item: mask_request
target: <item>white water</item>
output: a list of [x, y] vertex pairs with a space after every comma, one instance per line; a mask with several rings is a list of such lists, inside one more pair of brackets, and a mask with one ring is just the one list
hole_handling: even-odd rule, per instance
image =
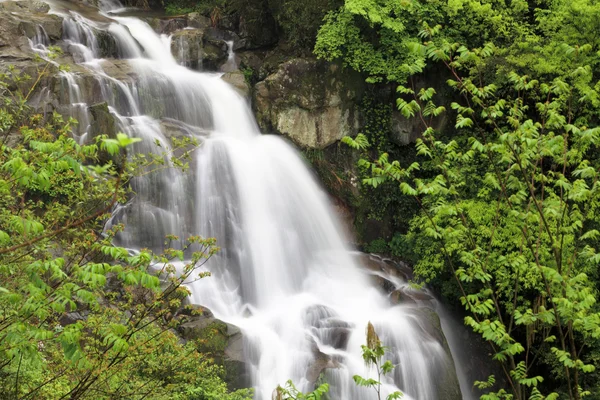
[[[140, 153], [160, 152], [154, 143], [159, 142], [163, 150], [169, 147], [167, 124], [202, 141], [202, 145], [195, 151], [190, 173], [169, 168], [135, 179], [132, 184], [135, 195], [128, 204], [115, 211], [115, 221], [123, 222], [128, 226], [118, 240], [125, 247], [161, 249], [165, 235], [174, 234], [184, 237], [195, 234], [216, 238], [222, 250], [206, 266], [213, 276], [191, 284], [192, 301], [210, 308], [216, 317], [240, 327], [244, 335], [244, 350], [257, 400], [269, 400], [276, 386], [292, 378], [301, 390], [311, 390], [316, 376], [307, 376], [317, 356], [324, 361], [326, 381], [331, 383], [331, 399], [356, 400], [375, 399], [374, 392], [357, 388], [351, 379], [354, 374], [375, 376], [373, 371], [364, 367], [360, 347], [365, 341], [365, 327], [370, 320], [389, 349], [389, 357], [397, 366], [393, 375], [385, 380], [383, 394], [398, 390], [404, 391], [406, 399], [436, 400], [439, 378], [452, 364], [439, 340], [432, 336], [417, 308], [410, 306], [391, 306], [388, 297], [372, 284], [369, 274], [360, 266], [345, 244], [338, 221], [327, 197], [295, 150], [280, 137], [261, 135], [246, 102], [216, 74], [193, 72], [178, 64], [171, 54], [169, 37], [157, 35], [144, 21], [129, 17], [111, 17], [112, 23], [91, 21], [75, 13], [54, 9], [65, 17], [65, 42], [77, 61], [99, 82], [102, 100], [107, 102], [122, 131], [144, 140], [133, 149]], [[116, 41], [119, 53], [137, 77], [124, 83], [107, 75], [95, 34], [100, 29], [109, 32]], [[78, 134], [85, 141], [89, 117], [82, 114], [81, 73], [64, 72], [63, 77], [73, 112], [83, 123]], [[105, 10], [119, 5], [112, 0], [102, 3]]]

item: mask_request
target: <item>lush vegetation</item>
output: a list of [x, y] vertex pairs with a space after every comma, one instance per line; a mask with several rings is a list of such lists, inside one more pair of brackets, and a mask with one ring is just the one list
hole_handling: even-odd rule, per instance
[[[523, 1], [315, 0], [217, 0], [195, 1], [173, 0], [165, 3], [169, 13], [199, 12], [211, 18], [211, 24], [256, 31], [257, 45], [288, 41], [299, 51], [314, 48], [314, 55], [363, 73], [371, 88], [361, 104], [364, 133], [344, 141], [360, 154], [361, 194], [370, 204], [362, 210], [365, 218], [392, 220], [393, 231], [367, 245], [368, 251], [385, 252], [413, 261], [417, 282], [433, 284], [449, 302], [464, 310], [466, 323], [487, 342], [504, 375], [474, 383], [485, 399], [600, 399], [600, 308], [597, 302], [600, 285], [598, 242], [600, 238], [599, 117], [600, 5], [590, 0]], [[172, 331], [188, 314], [180, 304], [186, 293], [182, 285], [216, 249], [214, 241], [193, 237], [183, 243], [196, 251], [181, 276], [174, 277], [172, 261], [182, 256], [181, 250], [168, 249], [161, 255], [144, 251], [134, 256], [110, 243], [115, 231], [104, 231], [104, 223], [113, 205], [127, 197], [127, 180], [163, 156], [126, 163], [122, 154], [133, 139], [123, 136], [98, 138], [96, 144], [81, 146], [68, 136], [73, 121], [38, 116], [25, 106], [33, 88], [26, 78], [11, 72], [2, 77], [0, 122], [0, 387], [6, 398], [124, 398], [247, 399], [247, 392], [229, 393], [222, 380], [223, 372], [196, 343], [181, 344]], [[413, 147], [398, 147], [389, 137], [393, 112], [415, 121], [422, 136]], [[384, 349], [376, 339], [362, 349], [364, 357], [383, 375], [393, 366], [381, 362]], [[307, 394], [300, 393], [291, 383], [277, 391], [280, 398], [325, 399], [326, 384]], [[317, 152], [311, 160], [329, 170], [333, 186], [341, 180]], [[355, 377], [356, 383], [378, 390], [379, 381]], [[394, 88], [394, 100], [378, 95], [380, 89]]]
[[600, 398], [598, 369], [600, 361], [600, 310], [597, 301], [600, 284], [598, 246], [599, 167], [598, 148], [600, 141], [597, 64], [600, 59], [596, 29], [600, 7], [591, 1], [511, 2], [448, 1], [443, 2], [347, 0], [342, 8], [329, 14], [318, 36], [315, 52], [321, 57], [340, 60], [348, 67], [364, 72], [368, 82], [397, 85], [397, 109], [407, 120], [416, 119], [423, 135], [416, 143], [417, 155], [411, 163], [395, 161], [377, 138], [364, 134], [344, 141], [363, 154], [359, 166], [366, 174], [363, 184], [381, 189], [392, 184], [419, 207], [406, 234], [397, 235], [387, 246], [400, 255], [412, 257], [417, 279], [439, 286], [447, 298], [460, 304], [467, 313], [465, 323], [486, 340], [505, 374], [476, 384], [485, 399]]
[[[182, 284], [198, 277], [197, 268], [218, 250], [213, 240], [193, 237], [183, 241], [171, 236], [166, 243], [177, 241], [179, 250], [168, 247], [162, 255], [143, 250], [136, 254], [112, 245], [112, 239], [121, 227], [106, 231], [104, 225], [114, 204], [126, 199], [128, 180], [138, 172], [158, 168], [164, 157], [158, 156], [132, 164], [124, 162], [126, 147], [137, 140], [120, 134], [112, 138], [98, 137], [95, 144], [79, 145], [71, 137], [72, 120], [66, 121], [57, 114], [45, 116], [34, 113], [27, 105], [28, 98], [52, 66], [46, 62], [37, 72], [35, 82], [11, 67], [0, 78], [0, 144], [0, 390], [4, 399], [225, 399], [238, 400], [250, 398], [246, 391], [230, 393], [222, 378], [225, 372], [208, 355], [199, 351], [202, 344], [191, 341], [184, 344], [173, 332], [192, 313], [181, 304], [188, 293]], [[172, 261], [182, 259], [185, 248], [192, 254], [176, 275]], [[185, 168], [185, 159], [177, 163]]]

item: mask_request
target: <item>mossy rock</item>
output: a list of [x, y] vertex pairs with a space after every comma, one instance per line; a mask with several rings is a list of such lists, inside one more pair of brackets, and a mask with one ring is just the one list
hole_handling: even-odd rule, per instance
[[354, 136], [359, 130], [359, 116], [356, 104], [364, 89], [363, 80], [352, 74], [342, 70], [341, 66], [309, 58], [295, 58], [280, 65], [278, 70], [256, 85], [253, 95], [253, 103], [256, 113], [257, 121], [263, 129], [285, 135], [301, 148], [322, 149], [336, 142], [346, 135]]

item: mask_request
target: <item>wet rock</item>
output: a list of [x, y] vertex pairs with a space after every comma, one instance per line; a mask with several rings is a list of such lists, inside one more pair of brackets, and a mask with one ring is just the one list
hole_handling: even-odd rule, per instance
[[314, 358], [312, 362], [308, 367], [306, 374], [306, 378], [309, 383], [310, 388], [314, 386], [325, 369], [332, 368], [339, 368], [339, 363], [331, 358], [330, 356], [324, 353], [319, 350], [317, 345], [312, 338], [309, 338]]
[[[52, 80], [52, 75], [59, 70], [52, 65], [49, 65], [44, 72], [44, 65], [36, 61], [26, 54], [18, 52], [0, 54], [0, 73], [6, 73], [9, 67], [14, 67], [13, 73], [19, 76], [20, 80], [16, 81], [9, 78], [6, 82], [9, 90], [18, 91], [25, 96], [31, 91], [30, 99], [37, 96], [36, 89], [47, 87]], [[38, 108], [36, 104], [36, 109], [43, 109], [43, 104]]]
[[[110, 138], [115, 138], [118, 130], [118, 126], [114, 117], [109, 111], [107, 103], [103, 102], [88, 107], [88, 112], [90, 116], [90, 122], [89, 135], [87, 139], [88, 143], [92, 143], [98, 135], [106, 135]], [[118, 153], [113, 155], [106, 152], [100, 152], [99, 161], [101, 165], [111, 161], [119, 171], [123, 169], [126, 161], [126, 152], [122, 150]]]
[[91, 139], [99, 135], [106, 135], [110, 138], [116, 137], [117, 125], [113, 115], [109, 111], [107, 103], [103, 102], [89, 106], [88, 110], [91, 116], [91, 124], [90, 129]]
[[227, 45], [225, 41], [209, 37], [203, 29], [185, 29], [177, 31], [173, 34], [171, 42], [171, 51], [177, 61], [181, 64], [191, 69], [217, 71], [221, 65], [226, 62], [228, 56]]
[[376, 254], [360, 253], [356, 253], [357, 262], [364, 267], [372, 271], [379, 271], [387, 275], [398, 278], [404, 281], [409, 281], [413, 279], [413, 273], [411, 267], [406, 263], [399, 261], [395, 261], [387, 258], [383, 258]]
[[[259, 52], [253, 51], [244, 51], [240, 52], [236, 52], [236, 55], [239, 59], [239, 63], [241, 68], [247, 68], [256, 71], [257, 75], [263, 64], [264, 59], [263, 58]], [[263, 80], [269, 75], [267, 74], [258, 79]]]
[[215, 318], [210, 310], [202, 307], [202, 315], [190, 317], [189, 321], [182, 324], [177, 330], [184, 340], [196, 340], [199, 351], [211, 354], [215, 357], [216, 361], [224, 366], [226, 371], [226, 381], [231, 390], [250, 387], [251, 383], [244, 355], [244, 339], [242, 333], [238, 327], [224, 322]]
[[452, 355], [441, 326], [440, 318], [432, 309], [425, 307], [413, 308], [409, 310], [416, 315], [419, 320], [419, 326], [422, 331], [422, 336], [423, 340], [435, 340], [442, 346], [446, 355], [445, 362], [438, 365], [433, 366], [431, 372], [436, 377], [435, 382], [435, 390], [437, 394], [436, 398], [447, 400], [461, 400], [462, 396], [458, 379], [456, 372]]
[[164, 118], [160, 119], [161, 131], [167, 139], [181, 139], [185, 137], [196, 137], [201, 135], [205, 135], [208, 133], [197, 127], [190, 125], [184, 123], [178, 120], [169, 118]]
[[386, 266], [384, 268], [390, 273], [395, 276], [400, 277], [407, 281], [412, 280], [414, 276], [413, 271], [411, 266], [404, 262], [390, 259], [382, 259]]
[[390, 294], [390, 300], [392, 304], [421, 304], [424, 302], [431, 303], [435, 299], [429, 294], [423, 290], [413, 289], [409, 287], [402, 287], [392, 291]]
[[395, 305], [400, 304], [409, 304], [416, 305], [416, 303], [414, 299], [406, 295], [404, 291], [399, 289], [397, 289], [390, 293], [390, 302]]
[[186, 29], [175, 32], [171, 40], [171, 51], [175, 59], [181, 64], [192, 69], [198, 69], [202, 62], [204, 37], [204, 30], [200, 29]]
[[249, 98], [250, 92], [250, 87], [244, 75], [241, 71], [232, 71], [234, 72], [229, 72], [223, 75], [221, 78], [232, 86], [245, 98]]
[[264, 129], [277, 132], [288, 137], [298, 145], [307, 148], [323, 148], [348, 135], [355, 135], [359, 127], [359, 117], [356, 105], [362, 90], [362, 79], [350, 79], [350, 74], [343, 74], [338, 66], [315, 60], [297, 58], [281, 64], [278, 71], [256, 85], [253, 96], [258, 124]]
[[221, 66], [227, 61], [228, 55], [228, 50], [226, 42], [222, 40], [214, 39], [207, 39], [203, 47], [202, 51], [201, 60], [201, 64], [202, 70], [213, 71], [218, 71]]
[[336, 349], [344, 350], [347, 346], [352, 327], [351, 324], [341, 319], [331, 308], [321, 305], [315, 305], [307, 308], [303, 320], [306, 326], [310, 326], [313, 333], [324, 345], [330, 346]]
[[179, 145], [173, 152], [173, 156], [178, 157], [183, 157], [186, 151], [191, 151], [200, 144], [201, 140], [198, 137], [207, 136], [208, 132], [200, 128], [186, 124], [178, 120], [169, 118], [162, 118], [160, 121], [161, 131], [167, 139], [175, 143], [181, 144], [185, 138], [189, 138], [189, 144], [186, 143], [186, 146]]
[[[104, 95], [109, 94], [114, 96], [113, 100], [116, 104], [123, 105], [127, 104], [127, 100], [122, 92], [118, 90], [118, 81], [127, 83], [134, 79], [135, 74], [126, 60], [103, 60], [102, 66], [107, 75], [115, 79], [101, 78], [96, 75], [91, 71], [77, 65], [71, 65], [71, 78], [78, 89], [80, 94], [80, 101], [89, 104], [101, 103], [105, 100]], [[56, 73], [51, 76], [51, 81], [48, 86], [49, 89], [58, 100], [60, 104], [67, 105], [78, 100], [70, 97], [74, 96], [73, 89], [69, 87], [69, 80], [65, 74]]]
[[113, 36], [109, 32], [102, 30], [98, 30], [95, 35], [97, 40], [100, 51], [100, 56], [103, 58], [117, 58], [119, 55], [119, 51], [118, 46]]
[[[128, 60], [123, 60], [116, 59], [112, 60], [102, 60], [102, 67], [105, 73], [109, 76], [120, 81], [125, 82], [130, 82], [135, 80], [137, 76], [137, 73], [132, 67]], [[86, 70], [82, 70], [82, 73], [89, 72]]]
[[233, 391], [246, 388], [250, 388], [252, 385], [252, 380], [247, 363], [243, 361], [235, 360], [228, 358], [224, 360], [225, 375], [224, 380], [227, 384], [229, 390]]
[[18, 28], [23, 32], [24, 35], [31, 39], [35, 38], [39, 33], [39, 28], [40, 26], [51, 41], [59, 40], [62, 36], [62, 19], [55, 15], [43, 15], [43, 17], [32, 15], [27, 18], [27, 20], [21, 21]]
[[232, 325], [228, 324], [228, 342], [224, 352], [225, 356], [223, 361], [226, 373], [225, 379], [230, 390], [235, 390], [251, 387], [251, 379], [244, 355], [244, 339], [240, 329]]

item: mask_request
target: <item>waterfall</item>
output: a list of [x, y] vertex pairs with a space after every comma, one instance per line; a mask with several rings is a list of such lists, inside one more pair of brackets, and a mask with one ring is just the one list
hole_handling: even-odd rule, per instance
[[[407, 399], [442, 400], [438, 384], [453, 364], [443, 340], [433, 334], [425, 312], [416, 304], [393, 305], [388, 295], [373, 283], [373, 272], [366, 269], [347, 245], [338, 220], [327, 196], [295, 149], [279, 136], [261, 134], [246, 101], [216, 73], [199, 73], [178, 64], [171, 53], [169, 36], [157, 34], [148, 24], [137, 18], [115, 16], [101, 12], [97, 21], [67, 9], [54, 7], [52, 11], [64, 17], [64, 42], [80, 68], [75, 72], [61, 72], [71, 111], [81, 122], [77, 134], [84, 142], [91, 122], [82, 104], [92, 101], [83, 97], [81, 80], [91, 75], [100, 88], [100, 101], [106, 102], [121, 131], [144, 140], [134, 145], [133, 153], [151, 153], [170, 148], [169, 136], [173, 133], [195, 137], [202, 143], [194, 152], [189, 171], [182, 172], [165, 159], [165, 167], [154, 173], [135, 178], [131, 183], [134, 195], [129, 202], [115, 210], [112, 222], [123, 222], [127, 228], [117, 237], [117, 244], [133, 249], [145, 247], [160, 251], [166, 235], [215, 237], [222, 250], [203, 267], [213, 275], [190, 284], [192, 302], [208, 307], [217, 318], [240, 327], [244, 336], [244, 353], [257, 400], [269, 400], [275, 387], [291, 378], [303, 392], [311, 390], [316, 378], [307, 372], [324, 370], [323, 377], [331, 386], [331, 399], [366, 400], [375, 398], [373, 390], [356, 387], [352, 379], [353, 374], [376, 377], [375, 371], [364, 366], [360, 346], [365, 343], [365, 327], [371, 320], [387, 350], [388, 357], [396, 366], [393, 374], [383, 379], [383, 395], [400, 389]], [[109, 73], [105, 59], [97, 39], [99, 30], [110, 36], [115, 42], [120, 65], [130, 68], [132, 79], [117, 79]], [[101, 1], [103, 11], [121, 6], [114, 0]], [[233, 45], [229, 43], [229, 67], [235, 68]], [[407, 285], [406, 279], [395, 278], [397, 285]], [[39, 47], [44, 44], [41, 38], [35, 44]]]

